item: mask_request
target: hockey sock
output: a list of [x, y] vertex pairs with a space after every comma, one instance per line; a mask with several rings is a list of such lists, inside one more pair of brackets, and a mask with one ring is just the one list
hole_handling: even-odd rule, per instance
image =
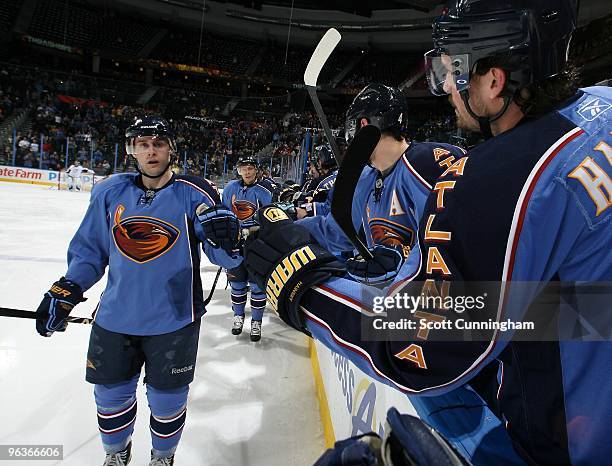
[[172, 389], [159, 390], [147, 384], [147, 394], [150, 410], [151, 408], [150, 427], [152, 440], [153, 454], [156, 457], [167, 457], [173, 455], [178, 445], [186, 419], [186, 407], [189, 388], [188, 386]]
[[232, 309], [235, 315], [244, 315], [247, 298], [247, 289], [246, 282], [234, 282], [230, 282], [231, 288], [231, 295]]
[[266, 294], [254, 283], [250, 284], [251, 289], [250, 306], [251, 304], [252, 318], [254, 320], [261, 321], [263, 317], [264, 312], [266, 305]]
[[136, 389], [139, 378], [139, 374], [130, 380], [116, 384], [108, 385], [95, 384], [94, 389], [94, 395], [97, 408], [99, 429], [104, 449], [107, 454], [112, 454], [123, 450], [129, 442], [134, 429], [134, 425], [136, 418], [137, 405], [136, 398]]

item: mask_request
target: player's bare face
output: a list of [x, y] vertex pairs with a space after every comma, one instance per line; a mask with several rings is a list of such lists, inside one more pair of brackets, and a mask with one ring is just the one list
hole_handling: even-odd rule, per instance
[[134, 155], [139, 165], [141, 171], [147, 175], [152, 176], [157, 176], [167, 169], [168, 163], [170, 159], [170, 147], [167, 140], [163, 138], [159, 138], [151, 136], [137, 137], [134, 143]]
[[243, 181], [246, 185], [252, 184], [255, 180], [257, 175], [257, 170], [254, 166], [250, 165], [244, 165], [238, 168], [238, 172], [241, 177]]

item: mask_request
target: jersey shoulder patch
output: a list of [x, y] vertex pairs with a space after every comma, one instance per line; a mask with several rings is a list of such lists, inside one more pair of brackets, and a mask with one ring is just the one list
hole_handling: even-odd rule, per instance
[[563, 108], [557, 111], [564, 117], [582, 129], [588, 134], [594, 134], [598, 132], [603, 128], [609, 128], [612, 117], [612, 87], [595, 86], [581, 89], [574, 100]]

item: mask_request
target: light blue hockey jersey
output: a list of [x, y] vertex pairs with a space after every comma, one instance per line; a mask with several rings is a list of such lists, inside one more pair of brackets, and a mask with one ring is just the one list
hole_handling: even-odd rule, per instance
[[245, 185], [242, 180], [233, 180], [227, 184], [223, 190], [222, 200], [224, 205], [231, 209], [240, 221], [242, 227], [247, 228], [255, 225], [255, 214], [259, 208], [271, 203], [273, 194], [269, 186], [261, 182], [256, 182], [250, 185]]
[[200, 269], [200, 242], [210, 261], [222, 267], [234, 267], [243, 260], [238, 256], [232, 257], [222, 250], [213, 248], [205, 240], [203, 229], [195, 214], [196, 208], [203, 203], [209, 206], [219, 203], [219, 195], [214, 185], [203, 179], [189, 176], [174, 175], [168, 184], [157, 190], [146, 190], [142, 185], [138, 174], [121, 174], [112, 176], [94, 187], [87, 212], [68, 249], [68, 268], [66, 278], [79, 284], [84, 292], [101, 279], [108, 265], [108, 282], [95, 314], [96, 323], [109, 331], [131, 335], [154, 335], [172, 332], [183, 327], [199, 318], [205, 313]]
[[[390, 171], [384, 175], [370, 166], [365, 167], [358, 182], [352, 204], [352, 218], [356, 231], [363, 231], [368, 246], [382, 245], [398, 249], [406, 258], [416, 241], [416, 233], [425, 202], [435, 180], [445, 169], [464, 154], [463, 150], [455, 146], [441, 143], [412, 141], [402, 156]], [[352, 251], [353, 247], [330, 214], [323, 216], [303, 219], [298, 222], [310, 230], [317, 241], [328, 250], [338, 255], [346, 251]]]

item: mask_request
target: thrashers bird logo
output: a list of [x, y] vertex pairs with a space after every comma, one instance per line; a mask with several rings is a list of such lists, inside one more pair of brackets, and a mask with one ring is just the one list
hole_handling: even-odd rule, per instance
[[115, 211], [114, 220], [114, 224], [112, 230], [114, 241], [120, 252], [130, 259], [138, 263], [144, 263], [157, 258], [172, 248], [180, 234], [180, 231], [172, 225], [156, 218], [139, 216], [121, 218], [125, 208], [120, 204]]
[[246, 220], [253, 216], [257, 210], [257, 206], [251, 202], [246, 200], [236, 200], [236, 195], [232, 195], [232, 209], [233, 213], [237, 216], [240, 221]]
[[404, 258], [407, 258], [414, 241], [414, 234], [413, 230], [403, 225], [380, 218], [374, 218], [369, 221], [369, 226], [372, 237], [373, 243], [377, 245], [382, 245], [396, 249], [403, 253]]

